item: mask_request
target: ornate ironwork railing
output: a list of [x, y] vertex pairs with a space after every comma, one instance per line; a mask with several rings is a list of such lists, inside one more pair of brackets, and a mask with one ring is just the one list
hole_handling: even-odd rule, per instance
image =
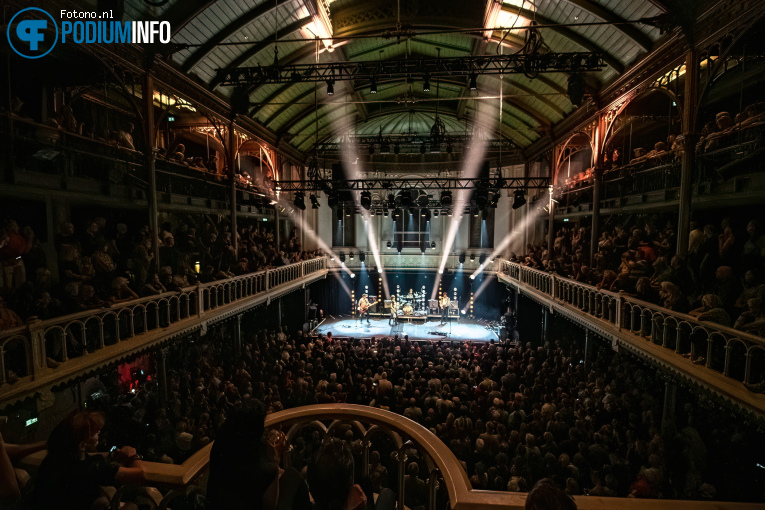
[[556, 302], [575, 308], [597, 320], [611, 326], [621, 333], [628, 333], [662, 347], [671, 353], [688, 358], [728, 377], [744, 383], [758, 383], [765, 372], [765, 338], [706, 321], [700, 321], [689, 315], [668, 310], [658, 305], [639, 300], [625, 294], [607, 291], [566, 278], [504, 260], [497, 260], [496, 270], [499, 274], [530, 287]]
[[115, 345], [114, 353], [131, 350], [131, 341], [142, 334], [191, 323], [195, 319], [211, 320], [216, 309], [253, 297], [276, 292], [282, 287], [328, 268], [328, 259], [322, 257], [281, 267], [198, 285], [181, 290], [129, 301], [112, 307], [89, 310], [44, 321], [34, 320], [24, 326], [0, 332], [0, 400], [9, 385], [9, 371], [13, 371], [17, 377], [31, 381], [44, 377], [54, 366], [62, 373], [70, 360], [87, 357]]

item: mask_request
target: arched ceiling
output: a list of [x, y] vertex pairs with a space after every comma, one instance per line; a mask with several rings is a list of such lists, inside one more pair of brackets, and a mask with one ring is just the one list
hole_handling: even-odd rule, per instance
[[[171, 0], [163, 1], [125, 0], [125, 18], [138, 20], [157, 19], [172, 21], [173, 42], [191, 45], [171, 57], [181, 70], [195, 76], [212, 89], [220, 89], [220, 68], [273, 64], [277, 46], [279, 64], [426, 58], [498, 54], [501, 40], [503, 55], [520, 50], [529, 20], [552, 27], [539, 29], [544, 41], [542, 52], [602, 52], [607, 67], [587, 77], [588, 88], [596, 90], [611, 81], [653, 48], [660, 30], [643, 23], [624, 23], [658, 15], [667, 9], [656, 0], [504, 0], [450, 0], [401, 2], [400, 13], [395, 0]], [[448, 133], [466, 133], [477, 127], [512, 141], [520, 148], [528, 147], [575, 109], [566, 94], [567, 74], [547, 73], [531, 79], [521, 74], [478, 76], [477, 90], [471, 91], [464, 76], [431, 81], [430, 91], [424, 91], [421, 76], [410, 80], [386, 80], [378, 82], [376, 95], [370, 92], [369, 82], [337, 81], [330, 97], [325, 83], [270, 84], [250, 87], [251, 116], [302, 152], [310, 151], [316, 141], [336, 140], [345, 132], [369, 134], [429, 133], [437, 111]], [[384, 31], [395, 30], [399, 15], [402, 28], [411, 30], [409, 38], [384, 37]], [[515, 27], [513, 31], [460, 32], [456, 30]], [[503, 94], [501, 133], [498, 127], [500, 86]], [[319, 44], [314, 37], [333, 37]], [[231, 94], [231, 87], [221, 88], [225, 94]]]

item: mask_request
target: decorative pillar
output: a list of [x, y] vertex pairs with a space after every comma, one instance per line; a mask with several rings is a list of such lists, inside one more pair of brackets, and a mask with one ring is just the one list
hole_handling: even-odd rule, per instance
[[163, 403], [168, 401], [168, 387], [166, 365], [166, 359], [168, 348], [165, 347], [156, 352], [155, 358], [157, 373], [157, 378], [159, 379], [160, 395]]
[[585, 332], [585, 339], [584, 360], [584, 364], [585, 368], [589, 368], [591, 362], [592, 336], [592, 332], [588, 328]]
[[594, 266], [594, 255], [597, 250], [599, 234], [600, 212], [600, 202], [602, 179], [602, 169], [596, 166], [593, 171], [593, 189], [592, 216], [591, 235], [589, 261], [590, 267]]
[[159, 246], [158, 241], [160, 234], [159, 229], [157, 195], [156, 169], [154, 152], [155, 130], [153, 96], [153, 76], [148, 72], [144, 75], [143, 88], [143, 106], [144, 160], [145, 166], [148, 177], [149, 227], [153, 236], [152, 243], [153, 258], [151, 264], [154, 271], [159, 274]]
[[699, 77], [698, 60], [698, 52], [695, 48], [691, 48], [686, 55], [686, 66], [684, 99], [682, 124], [684, 131], [684, 147], [682, 159], [677, 234], [677, 254], [684, 257], [687, 255], [689, 240], [692, 190], [692, 180], [695, 164], [696, 128], [696, 111], [698, 99], [698, 81]]
[[237, 354], [242, 352], [241, 330], [242, 314], [238, 314], [236, 317], [235, 334], [235, 345]]
[[661, 424], [661, 430], [663, 434], [666, 427], [674, 421], [674, 417], [676, 404], [676, 398], [677, 386], [669, 380], [665, 384], [664, 402], [663, 404]]
[[233, 119], [229, 122], [228, 131], [228, 144], [230, 168], [230, 207], [232, 238], [232, 245], [238, 260], [238, 241], [237, 236], [238, 232], [237, 221], [237, 190], [236, 186], [237, 164], [237, 143], [235, 133], [235, 125]]

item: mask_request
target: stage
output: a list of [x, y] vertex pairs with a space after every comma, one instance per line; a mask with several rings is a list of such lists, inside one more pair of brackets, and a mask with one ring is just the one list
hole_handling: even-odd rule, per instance
[[473, 341], [488, 342], [492, 340], [499, 340], [496, 330], [486, 329], [487, 322], [483, 320], [460, 318], [459, 323], [455, 318], [451, 318], [448, 324], [439, 325], [439, 318], [431, 318], [427, 320], [401, 321], [396, 325], [392, 325], [387, 318], [370, 317], [370, 323], [348, 316], [331, 316], [313, 330], [314, 334], [326, 334], [331, 331], [334, 337], [364, 338], [399, 335], [400, 338], [407, 334], [410, 340]]

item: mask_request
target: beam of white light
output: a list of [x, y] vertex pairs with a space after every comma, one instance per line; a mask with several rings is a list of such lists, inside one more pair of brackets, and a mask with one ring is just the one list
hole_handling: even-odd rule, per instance
[[[283, 207], [292, 220], [298, 227], [301, 230], [313, 240], [317, 242], [323, 252], [330, 255], [334, 258], [339, 258], [338, 254], [329, 247], [307, 223], [297, 211], [290, 212], [292, 206], [280, 198], [276, 203], [282, 207]], [[353, 273], [343, 264], [340, 266], [349, 274]]]
[[[511, 230], [502, 240], [499, 244], [489, 256], [486, 261], [492, 261], [501, 254], [504, 249], [518, 236], [522, 235], [525, 230], [536, 221], [536, 220], [541, 213], [536, 210], [530, 210], [526, 216], [520, 221], [518, 225]], [[481, 264], [478, 269], [472, 273], [471, 278], [473, 278], [483, 271], [485, 264]]]
[[[448, 233], [444, 241], [442, 257], [439, 267], [439, 272], [436, 278], [436, 288], [446, 264], [458, 232], [459, 226], [464, 215], [465, 208], [469, 203], [472, 190], [464, 189], [458, 189], [453, 197], [453, 216]], [[486, 144], [483, 136], [479, 136], [479, 131], [474, 131], [468, 151], [466, 152], [460, 177], [464, 179], [473, 179], [477, 177], [486, 155]], [[489, 104], [479, 102], [476, 114], [477, 125], [484, 125], [491, 132], [496, 122]]]
[[490, 277], [485, 278], [473, 296], [473, 302], [475, 303], [478, 298], [486, 288], [488, 285], [492, 280], [492, 275], [488, 276]]
[[[360, 206], [360, 197], [355, 191], [352, 195], [356, 206], [360, 209], [364, 222], [364, 228], [380, 279], [381, 277], [385, 297], [390, 295], [385, 269], [382, 263], [374, 225], [374, 220], [369, 211]], [[344, 138], [341, 142], [341, 157], [344, 165], [348, 173], [348, 177], [353, 180], [361, 180], [364, 178], [362, 174], [359, 170], [359, 165], [358, 146], [350, 138]], [[350, 120], [352, 117], [348, 115], [344, 115], [336, 122], [339, 124], [338, 129], [341, 132], [350, 132]]]

